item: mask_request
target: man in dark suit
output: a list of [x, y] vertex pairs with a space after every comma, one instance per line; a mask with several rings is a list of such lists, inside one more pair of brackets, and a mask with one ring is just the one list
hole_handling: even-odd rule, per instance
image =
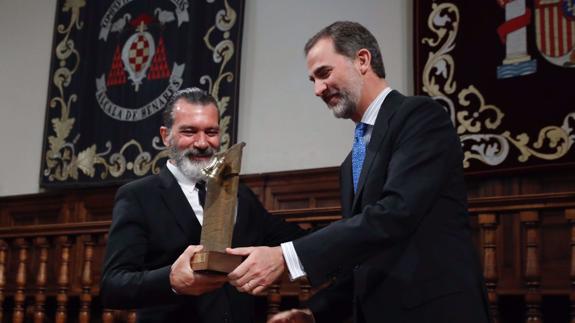
[[461, 144], [448, 114], [441, 105], [426, 97], [406, 97], [388, 86], [379, 47], [374, 37], [365, 27], [353, 22], [337, 22], [325, 28], [309, 40], [305, 47], [308, 71], [316, 95], [322, 98], [336, 117], [350, 119], [357, 123], [352, 151], [341, 165], [340, 175], [342, 219], [312, 234], [274, 248], [257, 247], [230, 249], [229, 253], [250, 256], [228, 276], [241, 292], [260, 293], [288, 267], [292, 279], [305, 275], [315, 287], [331, 281], [331, 286], [320, 291], [310, 299], [307, 309], [283, 312], [272, 318], [271, 322], [339, 322], [352, 315], [355, 322], [417, 322], [489, 322], [480, 264], [471, 241], [462, 164]]
[[[215, 99], [200, 89], [186, 89], [176, 93], [166, 107], [164, 114], [164, 125], [160, 130], [161, 136], [170, 153], [170, 159], [158, 175], [149, 176], [124, 185], [117, 191], [112, 223], [109, 234], [101, 284], [101, 295], [104, 306], [108, 308], [137, 308], [138, 322], [196, 322], [200, 323], [233, 322], [254, 322], [254, 296], [240, 293], [227, 283], [226, 275], [212, 275], [195, 272], [190, 268], [190, 260], [196, 251], [202, 250], [199, 245], [203, 212], [200, 190], [195, 184], [205, 179], [200, 170], [208, 164], [220, 145], [219, 114]], [[263, 207], [251, 190], [240, 184], [232, 245], [237, 247], [255, 245], [274, 245], [301, 236], [301, 230], [295, 224], [288, 224], [279, 218], [270, 215]]]

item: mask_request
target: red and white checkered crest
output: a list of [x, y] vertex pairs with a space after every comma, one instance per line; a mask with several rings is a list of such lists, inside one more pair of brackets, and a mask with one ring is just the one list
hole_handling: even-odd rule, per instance
[[124, 67], [128, 73], [136, 92], [137, 92], [142, 81], [146, 76], [147, 71], [152, 61], [155, 51], [155, 45], [154, 40], [151, 34], [145, 30], [145, 25], [144, 21], [141, 21], [136, 33], [129, 37], [122, 49], [122, 60], [124, 64]]

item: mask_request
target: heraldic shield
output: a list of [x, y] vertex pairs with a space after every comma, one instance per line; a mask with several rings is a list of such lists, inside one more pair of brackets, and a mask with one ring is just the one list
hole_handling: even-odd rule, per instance
[[575, 0], [535, 0], [535, 17], [536, 41], [538, 49], [544, 58], [553, 64], [565, 67], [575, 67]]

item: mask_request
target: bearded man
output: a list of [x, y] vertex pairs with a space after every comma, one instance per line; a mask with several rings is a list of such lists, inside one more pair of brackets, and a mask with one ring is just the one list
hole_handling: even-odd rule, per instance
[[[101, 285], [101, 295], [104, 308], [137, 309], [137, 322], [251, 322], [255, 321], [253, 297], [239, 292], [228, 284], [226, 276], [194, 272], [190, 266], [191, 257], [203, 247], [199, 246], [203, 213], [200, 189], [205, 189], [205, 177], [200, 170], [211, 162], [220, 145], [219, 112], [216, 99], [197, 87], [176, 92], [165, 108], [163, 122], [160, 132], [163, 141], [169, 150], [170, 158], [159, 174], [136, 180], [121, 187], [117, 191], [104, 263]], [[302, 236], [302, 230], [296, 225], [287, 223], [267, 212], [250, 189], [240, 184], [238, 192], [238, 203], [232, 245], [236, 247], [255, 245], [275, 245]]]

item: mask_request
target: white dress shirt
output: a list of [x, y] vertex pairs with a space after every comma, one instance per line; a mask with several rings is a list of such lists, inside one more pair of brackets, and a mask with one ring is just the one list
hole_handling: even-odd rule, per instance
[[[195, 186], [197, 182], [190, 179], [183, 174], [176, 165], [172, 164], [168, 159], [167, 164], [168, 170], [173, 174], [177, 181], [194, 212], [196, 217], [201, 225], [203, 225], [204, 210], [200, 203], [199, 198], [198, 190]], [[234, 210], [234, 226], [237, 219], [237, 203]]]
[[173, 174], [181, 188], [185, 196], [188, 201], [194, 212], [196, 217], [201, 225], [203, 224], [203, 216], [204, 212], [203, 208], [200, 203], [199, 199], [198, 190], [195, 186], [197, 182], [190, 179], [183, 174], [176, 165], [175, 165], [168, 160], [167, 165], [168, 170]]

